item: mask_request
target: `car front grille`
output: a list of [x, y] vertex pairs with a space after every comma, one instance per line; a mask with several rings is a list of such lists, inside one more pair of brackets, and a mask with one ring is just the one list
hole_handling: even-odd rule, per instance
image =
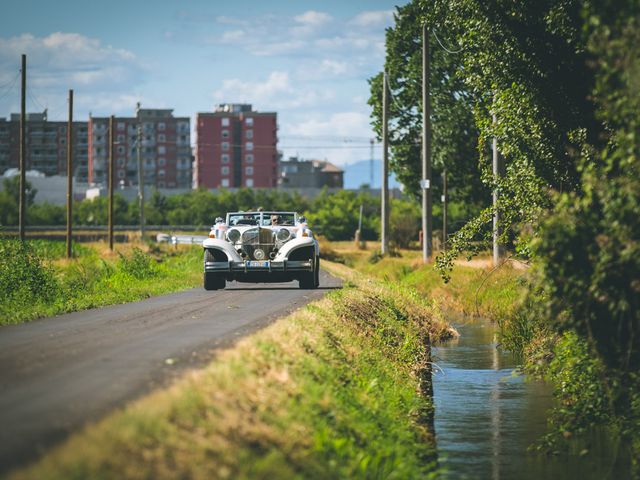
[[242, 251], [251, 259], [256, 259], [254, 253], [256, 249], [260, 249], [265, 252], [265, 259], [268, 259], [275, 246], [275, 236], [271, 229], [258, 227], [256, 228], [249, 229], [243, 232], [241, 240], [242, 242]]

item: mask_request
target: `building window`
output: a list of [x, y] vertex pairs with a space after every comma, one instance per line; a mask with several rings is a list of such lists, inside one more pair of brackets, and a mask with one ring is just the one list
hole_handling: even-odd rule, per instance
[[125, 152], [125, 147], [123, 146], [118, 146], [117, 149], [117, 153], [120, 154], [124, 154]]
[[249, 139], [253, 139], [253, 130], [247, 130], [246, 133], [246, 138]]
[[164, 131], [166, 127], [166, 124], [164, 122], [160, 122], [159, 124], [158, 122], [158, 130], [160, 131]]
[[166, 147], [164, 146], [158, 146], [158, 154], [162, 154], [162, 155], [166, 153]]
[[160, 169], [159, 171], [158, 169], [158, 177], [163, 178], [164, 178], [165, 174], [166, 173], [164, 169]]
[[224, 175], [229, 175], [229, 167], [227, 166], [222, 166], [221, 169], [221, 174]]
[[230, 121], [228, 117], [227, 119], [226, 117], [221, 119], [221, 125], [224, 127], [228, 127], [230, 125]]
[[159, 157], [158, 160], [158, 166], [162, 166], [161, 167], [166, 165], [166, 161], [165, 157]]
[[227, 178], [221, 180], [221, 186], [224, 187], [229, 187], [229, 179], [225, 179]]
[[229, 131], [227, 130], [222, 130], [222, 138], [228, 138], [229, 136]]
[[248, 178], [245, 183], [246, 187], [253, 187], [254, 185], [254, 180], [252, 178]]
[[66, 143], [66, 138], [60, 138], [60, 143], [61, 145], [65, 145]]
[[253, 175], [254, 171], [253, 167], [251, 166], [247, 166], [245, 169], [245, 174], [249, 176], [249, 175]]
[[245, 158], [247, 164], [248, 163], [253, 163], [254, 161], [254, 155], [252, 154], [247, 154]]
[[165, 182], [159, 181], [157, 185], [158, 185], [158, 188], [165, 188]]
[[229, 150], [229, 142], [222, 142], [221, 147], [222, 145], [222, 150], [225, 151]]
[[158, 134], [158, 142], [164, 142], [166, 141], [166, 137], [165, 134]]
[[222, 154], [221, 157], [221, 162], [227, 164], [225, 163], [229, 163], [229, 155], [227, 154]]
[[253, 142], [246, 142], [246, 150], [252, 151], [254, 146], [253, 147]]
[[62, 128], [61, 126], [59, 130], [61, 134], [65, 134], [66, 132], [66, 127], [63, 126]]
[[118, 178], [125, 178], [126, 174], [124, 170], [118, 170]]
[[122, 144], [125, 140], [125, 135], [121, 134], [118, 134], [116, 140], [118, 142], [122, 142]]
[[245, 119], [245, 122], [246, 126], [253, 126], [254, 122], [252, 117], [249, 117]]
[[125, 158], [121, 157], [120, 156], [117, 160], [117, 165], [120, 167], [124, 167], [125, 163]]
[[125, 129], [125, 123], [123, 122], [117, 122], [117, 130], [121, 131]]

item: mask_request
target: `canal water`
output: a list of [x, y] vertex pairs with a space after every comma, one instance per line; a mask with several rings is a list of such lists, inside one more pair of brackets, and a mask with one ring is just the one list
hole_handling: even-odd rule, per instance
[[605, 438], [588, 438], [588, 448], [575, 444], [568, 455], [550, 456], [528, 452], [528, 447], [546, 433], [548, 412], [553, 403], [550, 387], [542, 382], [528, 379], [517, 372], [518, 362], [512, 354], [496, 347], [496, 328], [490, 321], [474, 319], [466, 322], [453, 322], [461, 337], [432, 347], [434, 400], [435, 406], [435, 429], [439, 460], [443, 471], [442, 478], [461, 479], [589, 479], [626, 478], [628, 471], [613, 452], [611, 443]]

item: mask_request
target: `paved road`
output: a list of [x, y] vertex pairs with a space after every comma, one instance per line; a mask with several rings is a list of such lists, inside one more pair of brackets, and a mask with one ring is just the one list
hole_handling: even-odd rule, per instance
[[321, 271], [321, 287], [317, 290], [299, 290], [296, 282], [277, 284], [250, 284], [230, 283], [225, 291], [207, 292], [200, 288], [133, 303], [74, 313], [20, 325], [0, 328], [0, 474], [15, 466], [28, 462], [84, 424], [98, 419], [115, 408], [169, 381], [186, 368], [201, 365], [211, 358], [215, 349], [231, 343], [237, 338], [257, 329], [313, 300], [320, 298], [328, 289], [339, 288], [339, 281]]

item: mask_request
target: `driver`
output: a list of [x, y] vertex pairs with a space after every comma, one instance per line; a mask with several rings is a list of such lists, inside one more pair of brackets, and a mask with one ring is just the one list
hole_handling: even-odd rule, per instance
[[274, 214], [275, 215], [271, 215], [271, 224], [272, 226], [279, 225], [280, 221], [279, 216]]

